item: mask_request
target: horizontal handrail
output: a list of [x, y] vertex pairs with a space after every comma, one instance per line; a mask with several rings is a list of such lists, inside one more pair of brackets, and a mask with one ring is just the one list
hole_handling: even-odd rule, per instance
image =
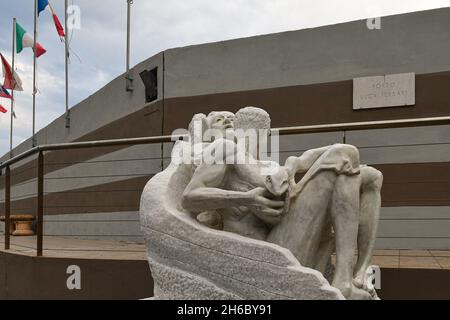
[[[450, 116], [444, 117], [436, 117], [390, 120], [360, 122], [329, 124], [323, 124], [304, 126], [284, 127], [272, 129], [272, 132], [277, 132], [281, 135], [298, 134], [327, 132], [340, 131], [353, 131], [358, 130], [381, 129], [407, 127], [438, 125], [450, 125]], [[159, 136], [132, 138], [114, 139], [93, 141], [65, 143], [42, 145], [34, 147], [0, 164], [0, 170], [5, 168], [38, 152], [97, 147], [132, 145], [172, 142], [188, 137], [185, 135], [167, 136]]]
[[359, 130], [380, 129], [397, 128], [406, 127], [426, 126], [437, 125], [446, 125], [450, 124], [450, 116], [443, 117], [438, 117], [418, 118], [408, 119], [388, 120], [376, 121], [358, 122], [348, 123], [326, 124], [303, 126], [285, 127], [271, 130], [279, 130], [280, 134], [287, 134], [314, 133], [324, 132], [343, 131], [352, 131]]
[[160, 136], [144, 137], [134, 138], [114, 139], [93, 141], [79, 142], [66, 143], [54, 144], [43, 145], [34, 147], [0, 164], [0, 170], [28, 157], [34, 154], [39, 152], [50, 151], [85, 148], [114, 146], [147, 144], [156, 143], [162, 143], [175, 141], [187, 137], [182, 135], [175, 136]]

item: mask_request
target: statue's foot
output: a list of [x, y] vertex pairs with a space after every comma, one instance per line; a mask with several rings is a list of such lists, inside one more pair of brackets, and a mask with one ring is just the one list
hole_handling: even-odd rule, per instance
[[374, 300], [374, 298], [371, 293], [363, 289], [358, 288], [354, 286], [353, 287], [350, 294], [346, 298], [349, 300]]
[[372, 299], [379, 300], [375, 289], [372, 285], [369, 289], [368, 285], [369, 277], [368, 278], [367, 274], [364, 273], [362, 274], [357, 274], [353, 280], [353, 284], [356, 288], [364, 290], [369, 293], [372, 297]]
[[353, 282], [354, 286], [360, 289], [364, 288], [364, 286], [366, 279], [366, 275], [364, 274], [358, 274], [354, 277]]
[[333, 284], [333, 286], [340, 290], [344, 297], [349, 300], [374, 300], [374, 296], [372, 294], [365, 290], [361, 288], [357, 288], [354, 284], [346, 285], [341, 285], [341, 286]]

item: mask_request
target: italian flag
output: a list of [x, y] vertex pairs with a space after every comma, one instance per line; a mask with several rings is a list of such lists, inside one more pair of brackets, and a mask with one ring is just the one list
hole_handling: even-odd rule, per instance
[[[24, 49], [22, 48], [28, 47], [33, 48], [34, 43], [34, 39], [20, 24], [16, 22], [16, 39], [17, 53], [19, 53]], [[35, 53], [36, 57], [39, 57], [45, 53], [47, 51], [38, 43], [36, 43], [36, 48]]]

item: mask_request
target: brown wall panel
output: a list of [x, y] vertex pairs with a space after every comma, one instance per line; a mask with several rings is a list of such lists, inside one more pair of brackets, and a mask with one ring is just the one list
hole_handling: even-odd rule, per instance
[[0, 190], [4, 190], [5, 182], [5, 177], [3, 169], [0, 176]]
[[399, 164], [378, 164], [373, 166], [379, 169], [384, 175], [384, 183], [421, 183], [428, 182], [432, 183], [441, 182], [441, 183], [450, 182], [450, 162], [436, 162], [434, 163], [421, 163]]
[[387, 164], [373, 165], [383, 173], [384, 179], [382, 191], [382, 202], [383, 206], [450, 206], [450, 161], [443, 163], [398, 164]]
[[[0, 252], [0, 285], [0, 299], [47, 299], [58, 300], [63, 299], [67, 300], [78, 299], [141, 299], [153, 296], [153, 281], [147, 260], [111, 260], [91, 259], [32, 257]], [[69, 265], [78, 265], [81, 270], [81, 290], [67, 290], [66, 281], [69, 276], [66, 272]]]
[[412, 118], [440, 116], [448, 116], [450, 101], [450, 71], [432, 74], [416, 75], [416, 105], [412, 107], [385, 108], [361, 110], [354, 111], [352, 107], [353, 102], [353, 84], [352, 80], [328, 83], [257, 90], [187, 97], [175, 98], [165, 100], [164, 134], [169, 134], [177, 128], [185, 128], [194, 114], [201, 112], [206, 114], [214, 110], [223, 110], [236, 111], [242, 107], [250, 105], [264, 107], [271, 115], [273, 127], [278, 127], [319, 124]]
[[381, 288], [378, 292], [379, 297], [383, 300], [450, 300], [450, 270], [430, 269], [407, 269], [381, 268]]

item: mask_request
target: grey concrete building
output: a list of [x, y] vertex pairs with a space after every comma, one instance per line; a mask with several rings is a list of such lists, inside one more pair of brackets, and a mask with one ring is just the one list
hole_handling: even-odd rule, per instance
[[[256, 105], [264, 108], [271, 114], [274, 127], [445, 116], [450, 116], [450, 8], [383, 17], [381, 30], [368, 30], [365, 20], [315, 28], [166, 50], [133, 67], [134, 91], [125, 91], [125, 76], [121, 75], [100, 90], [71, 109], [71, 127], [67, 130], [63, 115], [37, 133], [38, 144], [164, 135], [178, 128], [185, 128], [194, 113], [216, 110], [235, 110], [248, 105]], [[170, 144], [145, 146], [113, 147], [50, 152], [45, 155], [45, 234], [86, 238], [140, 241], [141, 237], [137, 213], [141, 191], [146, 182], [164, 166], [170, 154]], [[346, 142], [360, 147], [363, 162], [377, 167], [384, 173], [383, 204], [377, 248], [450, 249], [450, 126], [424, 127], [354, 131], [346, 133]], [[353, 78], [410, 72], [416, 73], [415, 105], [405, 107], [352, 110]], [[35, 213], [36, 159], [25, 159], [12, 168], [12, 214]], [[343, 132], [281, 136], [280, 160], [306, 149], [342, 141]], [[31, 148], [31, 140], [27, 140], [12, 151], [15, 155]], [[4, 176], [0, 180], [0, 215], [4, 210]], [[11, 155], [5, 154], [0, 161], [5, 161]]]

